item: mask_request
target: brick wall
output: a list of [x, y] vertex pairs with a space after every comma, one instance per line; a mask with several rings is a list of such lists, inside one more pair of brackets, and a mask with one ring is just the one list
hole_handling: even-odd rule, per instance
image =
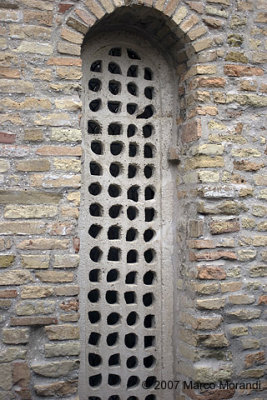
[[[263, 65], [266, 60], [266, 5], [264, 0], [153, 1], [137, 2], [145, 6], [133, 8], [134, 2], [124, 2], [140, 16], [149, 7], [150, 18], [164, 21], [164, 28], [149, 32], [168, 48], [176, 62], [179, 100], [177, 149], [180, 162], [177, 167], [177, 200], [180, 212], [177, 249], [181, 262], [178, 267], [178, 285], [177, 376], [201, 382], [216, 382], [222, 378], [242, 382], [256, 382], [259, 378], [264, 389], [266, 330], [266, 264], [267, 258], [266, 217], [266, 139], [264, 109], [267, 104]], [[111, 19], [115, 9], [119, 10], [123, 2], [116, 0], [0, 0], [0, 93], [0, 144], [0, 285], [1, 330], [0, 361], [0, 399], [78, 398], [79, 345], [77, 268], [79, 264], [79, 196], [82, 148], [81, 117], [81, 45], [88, 30], [107, 13]], [[177, 399], [264, 399], [264, 391], [225, 390], [203, 391], [184, 389]], [[178, 45], [171, 46], [174, 35], [179, 39]]]

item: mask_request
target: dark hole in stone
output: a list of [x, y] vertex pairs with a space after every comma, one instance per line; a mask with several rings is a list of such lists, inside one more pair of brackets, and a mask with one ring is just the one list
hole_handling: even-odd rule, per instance
[[88, 232], [91, 237], [96, 238], [100, 231], [101, 231], [102, 227], [100, 225], [94, 224], [92, 225], [91, 225]]
[[110, 150], [113, 155], [119, 155], [121, 152], [123, 148], [123, 146], [122, 142], [112, 142], [110, 145]]
[[118, 95], [116, 94], [120, 93], [121, 89], [121, 83], [117, 81], [109, 81], [109, 91], [114, 95]]
[[108, 107], [110, 111], [114, 113], [118, 113], [120, 110], [120, 104], [122, 103], [118, 102], [108, 102]]
[[134, 325], [136, 323], [137, 319], [138, 316], [136, 312], [131, 312], [127, 317], [127, 324], [130, 326]]
[[150, 137], [152, 134], [153, 130], [153, 126], [149, 124], [145, 124], [147, 125], [144, 125], [142, 129], [143, 131], [143, 136], [146, 138]]
[[135, 250], [131, 250], [127, 252], [127, 263], [136, 263], [138, 258], [138, 252]]
[[145, 200], [150, 200], [154, 198], [155, 194], [154, 190], [149, 186], [147, 188], [146, 186], [145, 193]]
[[98, 175], [96, 176], [102, 175], [102, 169], [101, 165], [96, 162], [90, 162], [90, 171], [91, 175]]
[[144, 91], [145, 97], [151, 100], [153, 97], [153, 92], [154, 88], [152, 87], [146, 87]]
[[125, 283], [128, 284], [135, 284], [136, 282], [137, 273], [136, 271], [133, 271], [129, 272], [126, 276]]
[[129, 207], [128, 207], [127, 211], [127, 215], [128, 219], [133, 220], [137, 217], [138, 211], [136, 207], [131, 206]]
[[144, 174], [147, 179], [148, 179], [152, 176], [153, 172], [153, 167], [149, 165], [146, 165], [144, 169]]
[[155, 211], [154, 208], [145, 208], [145, 222], [149, 222], [153, 220], [155, 215]]
[[99, 134], [101, 133], [101, 129], [99, 124], [96, 121], [90, 120], [88, 122], [88, 133], [91, 134]]
[[107, 282], [113, 282], [117, 280], [119, 275], [118, 270], [114, 269], [112, 269], [108, 272], [107, 277]]
[[[139, 378], [136, 376], [130, 376], [128, 379], [127, 384], [127, 388], [131, 388], [135, 386], [139, 383]], [[137, 397], [131, 396], [132, 397], [135, 399]]]
[[137, 96], [137, 85], [135, 83], [131, 82], [127, 84], [127, 88], [129, 93], [134, 96]]
[[90, 257], [92, 261], [97, 262], [100, 260], [102, 253], [101, 249], [98, 247], [96, 246], [92, 248], [90, 252]]
[[101, 398], [97, 396], [90, 396], [89, 395], [88, 400], [101, 400]]
[[100, 205], [96, 203], [92, 203], [89, 208], [90, 215], [93, 216], [97, 216], [95, 217], [101, 216], [102, 212], [102, 208], [101, 205]]
[[138, 75], [138, 66], [136, 65], [132, 65], [128, 68], [127, 75], [129, 77], [137, 77]]
[[100, 320], [101, 316], [101, 314], [97, 311], [90, 311], [88, 314], [89, 321], [93, 324], [98, 322]]
[[135, 177], [137, 171], [137, 167], [135, 165], [131, 164], [129, 164], [128, 169], [128, 178], [130, 179], [134, 177]]
[[120, 186], [114, 184], [110, 184], [108, 188], [108, 192], [110, 196], [114, 198], [119, 196], [121, 192], [121, 190]]
[[144, 348], [152, 347], [154, 345], [155, 341], [155, 336], [145, 336], [144, 339]]
[[106, 293], [106, 299], [107, 303], [112, 304], [114, 304], [118, 302], [118, 292], [114, 290], [108, 290]]
[[133, 333], [130, 333], [125, 335], [125, 339], [124, 340], [126, 347], [131, 348], [133, 348], [137, 343], [137, 335]]
[[98, 289], [93, 289], [95, 290], [91, 290], [88, 294], [88, 297], [89, 301], [93, 303], [98, 302], [98, 301], [100, 297], [100, 293]]
[[147, 307], [151, 305], [152, 305], [153, 301], [153, 294], [151, 293], [147, 293], [143, 295], [143, 304]]
[[153, 158], [153, 149], [151, 145], [147, 144], [145, 144], [144, 149], [144, 157], [147, 158]]
[[100, 60], [96, 60], [98, 61], [94, 61], [91, 65], [91, 66], [90, 70], [94, 72], [102, 72], [102, 61]]
[[108, 256], [108, 260], [111, 261], [119, 261], [120, 259], [120, 249], [118, 248], [112, 247], [109, 249]]
[[98, 375], [94, 375], [90, 377], [89, 378], [89, 384], [91, 387], [95, 387], [100, 386], [100, 385], [102, 381], [102, 375], [100, 374], [96, 374]]
[[89, 353], [88, 359], [89, 363], [90, 366], [95, 367], [100, 365], [102, 360], [100, 356], [100, 355], [93, 353]]
[[120, 57], [121, 55], [121, 48], [112, 48], [111, 50], [110, 48], [109, 55], [114, 56]]
[[94, 112], [97, 112], [99, 109], [101, 105], [101, 99], [94, 99], [96, 100], [92, 100], [89, 105], [90, 110]]
[[127, 137], [131, 137], [135, 135], [137, 127], [136, 129], [136, 126], [134, 124], [130, 124], [127, 129]]
[[118, 313], [112, 312], [114, 313], [109, 314], [107, 318], [107, 324], [110, 325], [114, 325], [119, 322], [120, 318], [120, 315]]
[[118, 176], [120, 172], [120, 168], [119, 164], [115, 163], [111, 163], [109, 170], [111, 175], [115, 177], [117, 177]]
[[115, 366], [120, 365], [120, 357], [119, 353], [118, 353], [111, 355], [109, 358], [108, 365], [111, 366]]
[[155, 362], [155, 358], [151, 355], [146, 357], [143, 359], [144, 366], [147, 368], [150, 368], [154, 363]]
[[96, 346], [97, 344], [98, 346], [101, 336], [99, 333], [95, 332], [91, 332], [89, 337], [88, 344]]
[[108, 239], [110, 240], [114, 240], [119, 239], [120, 235], [120, 227], [115, 225], [116, 226], [113, 226], [109, 227], [108, 233], [107, 236], [108, 234]]
[[137, 400], [139, 399], [135, 396], [130, 396], [130, 397], [126, 399], [128, 400]]
[[89, 89], [94, 92], [98, 92], [100, 89], [101, 85], [101, 81], [98, 79], [96, 78], [92, 78], [94, 79], [90, 79], [88, 85]]
[[144, 276], [143, 279], [144, 284], [147, 285], [152, 285], [155, 278], [155, 272], [151, 271], [147, 271]]
[[154, 235], [154, 231], [151, 229], [147, 229], [144, 233], [143, 237], [144, 237], [145, 242], [149, 242], [152, 239]]
[[144, 254], [145, 261], [148, 263], [151, 263], [153, 261], [154, 257], [154, 251], [151, 249], [149, 249], [145, 251]]
[[108, 346], [112, 346], [115, 345], [118, 340], [119, 336], [117, 332], [113, 332], [113, 333], [108, 334], [107, 339], [106, 338], [107, 344]]
[[108, 377], [108, 385], [113, 386], [119, 385], [121, 381], [121, 379], [119, 375], [113, 374], [109, 374]]
[[129, 155], [130, 157], [134, 157], [136, 156], [138, 147], [137, 144], [133, 143], [130, 143], [129, 146]]
[[132, 103], [128, 103], [130, 104], [127, 104], [127, 111], [130, 115], [134, 114], [137, 108], [137, 104]]
[[119, 215], [122, 208], [122, 206], [120, 205], [113, 205], [109, 210], [109, 216], [112, 218], [117, 218]]
[[155, 316], [150, 314], [146, 316], [144, 320], [144, 327], [147, 328], [151, 328], [155, 326]]
[[154, 376], [149, 376], [148, 378], [147, 376], [145, 383], [146, 381], [146, 388], [150, 388], [154, 386], [156, 382], [157, 378]]
[[124, 299], [125, 297], [126, 304], [132, 304], [136, 303], [136, 295], [134, 291], [128, 291], [130, 292], [125, 292], [124, 295]]
[[98, 269], [92, 269], [89, 273], [89, 280], [92, 282], [98, 282], [99, 280], [100, 270]]
[[117, 123], [111, 123], [108, 127], [108, 134], [111, 135], [120, 135], [121, 133], [121, 125]]
[[136, 238], [137, 234], [137, 230], [133, 228], [132, 228], [128, 229], [128, 230], [126, 234], [126, 241], [134, 241]]
[[154, 115], [153, 107], [150, 105], [148, 106], [146, 106], [143, 112], [136, 117], [138, 119], [147, 119]]
[[131, 49], [127, 49], [127, 53], [129, 58], [131, 59], [135, 59], [139, 60], [141, 59], [137, 53], [133, 50]]
[[144, 79], [147, 80], [151, 80], [153, 79], [153, 75], [151, 69], [146, 67], [144, 70]]
[[110, 71], [113, 74], [121, 74], [121, 70], [120, 67], [117, 63], [111, 62], [110, 62], [108, 66], [109, 73]]
[[102, 142], [98, 141], [92, 141], [91, 144], [91, 148], [94, 153], [99, 155], [102, 154], [103, 150]]
[[128, 189], [127, 194], [127, 198], [130, 200], [132, 200], [136, 202], [138, 201], [138, 194], [139, 186], [135, 185], [133, 186], [132, 186]]
[[151, 394], [147, 396], [146, 395], [145, 400], [156, 400], [156, 396], [152, 394]]
[[117, 395], [113, 395], [109, 397], [108, 400], [120, 400], [120, 397]]
[[98, 183], [94, 183], [90, 184], [90, 185], [88, 189], [90, 194], [95, 195], [93, 196], [100, 194], [101, 190], [101, 185]]
[[126, 364], [128, 369], [130, 369], [135, 368], [138, 364], [138, 359], [134, 356], [132, 356], [128, 358]]

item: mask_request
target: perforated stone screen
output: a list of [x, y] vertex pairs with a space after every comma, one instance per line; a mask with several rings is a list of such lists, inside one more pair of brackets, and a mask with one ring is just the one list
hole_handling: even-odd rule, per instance
[[171, 379], [172, 363], [173, 280], [172, 273], [172, 204], [173, 198], [172, 177], [167, 160], [167, 149], [171, 141], [173, 119], [170, 74], [163, 58], [144, 43], [141, 47], [133, 37], [125, 41], [122, 34], [108, 39], [103, 37], [101, 41], [87, 46], [83, 55], [84, 69], [84, 161], [82, 214], [81, 223], [82, 234], [81, 247], [82, 255], [81, 274], [82, 329], [84, 342], [84, 363], [82, 367], [83, 382], [82, 393], [90, 400], [128, 400], [141, 399], [150, 400], [164, 398], [154, 388], [156, 380], [161, 379], [165, 372]]

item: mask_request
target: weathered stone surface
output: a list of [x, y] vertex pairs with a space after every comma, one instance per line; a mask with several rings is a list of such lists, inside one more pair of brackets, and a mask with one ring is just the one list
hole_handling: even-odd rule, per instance
[[40, 272], [36, 272], [35, 276], [43, 282], [51, 282], [55, 283], [59, 282], [72, 282], [74, 276], [72, 272], [56, 271], [44, 271]]
[[58, 210], [56, 206], [51, 206], [39, 205], [35, 206], [31, 205], [20, 205], [22, 206], [10, 205], [12, 206], [7, 205], [5, 208], [4, 213], [5, 218], [15, 219], [20, 218], [26, 218], [24, 219], [31, 218], [48, 218], [55, 217], [57, 214]]
[[53, 193], [49, 192], [37, 191], [26, 191], [0, 190], [0, 204], [29, 204], [27, 205], [34, 204], [58, 204], [62, 197], [62, 194]]
[[53, 396], [59, 397], [71, 395], [76, 393], [78, 389], [78, 381], [76, 380], [70, 380], [66, 381], [59, 381], [52, 383], [35, 385], [34, 388], [35, 391], [38, 396], [47, 397], [55, 397]]
[[17, 359], [24, 359], [26, 358], [27, 350], [22, 347], [17, 346], [13, 346], [11, 347], [6, 348], [8, 349], [2, 350], [0, 352], [0, 362], [3, 363], [9, 362], [13, 361]]
[[21, 290], [21, 297], [22, 299], [33, 298], [43, 298], [52, 296], [54, 293], [54, 288], [50, 286], [23, 286]]
[[196, 301], [196, 304], [198, 308], [203, 309], [214, 310], [223, 308], [225, 304], [225, 300], [222, 298], [212, 298], [210, 299], [200, 299]]
[[45, 269], [49, 268], [49, 255], [22, 255], [21, 257], [22, 261], [22, 265], [24, 268], [35, 269]]
[[16, 169], [19, 171], [29, 172], [34, 171], [39, 171], [37, 172], [44, 171], [49, 171], [50, 167], [50, 163], [49, 161], [44, 159], [42, 160], [38, 160], [40, 159], [36, 160], [20, 161], [16, 163]]
[[31, 275], [29, 271], [19, 270], [11, 270], [13, 271], [9, 271], [1, 273], [0, 274], [0, 285], [6, 286], [9, 285], [21, 285], [31, 280]]
[[15, 260], [15, 255], [0, 255], [0, 268], [6, 268], [12, 265]]
[[16, 314], [20, 316], [38, 314], [49, 314], [55, 311], [55, 301], [35, 301], [33, 302], [25, 301], [23, 302], [19, 302], [17, 303], [15, 308], [16, 310]]
[[25, 344], [29, 342], [29, 329], [27, 328], [3, 328], [2, 332], [3, 342], [7, 344]]
[[45, 355], [47, 358], [54, 357], [63, 357], [74, 356], [78, 356], [80, 353], [80, 344], [79, 342], [71, 341], [71, 342], [52, 344], [45, 344]]
[[1, 364], [0, 373], [0, 388], [3, 390], [10, 390], [12, 387], [12, 365], [9, 363], [5, 363], [7, 364]]
[[233, 311], [227, 311], [226, 313], [229, 317], [240, 320], [251, 320], [259, 317], [261, 313], [261, 310], [253, 309], [254, 308], [250, 308], [248, 309], [240, 309]]
[[63, 250], [68, 248], [69, 241], [67, 240], [62, 240], [58, 239], [56, 240], [52, 239], [48, 239], [42, 238], [44, 239], [33, 239], [21, 241], [17, 246], [17, 248], [25, 250], [49, 250], [58, 249]]
[[33, 371], [37, 374], [46, 377], [54, 377], [54, 378], [67, 375], [69, 373], [74, 370], [77, 370], [79, 367], [79, 361], [77, 360], [65, 360], [63, 361], [56, 361], [44, 364], [33, 364], [32, 367]]
[[50, 326], [45, 327], [45, 330], [50, 341], [51, 340], [60, 340], [75, 339], [79, 339], [79, 328], [76, 326], [68, 324], [62, 324], [64, 325]]
[[37, 221], [39, 222], [31, 221], [24, 222], [18, 221], [14, 222], [9, 221], [7, 222], [0, 222], [0, 234], [5, 235], [12, 235], [14, 234], [19, 235], [40, 234], [45, 233], [45, 225], [43, 222]]
[[240, 230], [240, 225], [238, 220], [236, 219], [233, 219], [229, 220], [212, 220], [210, 224], [210, 230], [212, 234], [220, 234], [225, 233], [236, 232]]

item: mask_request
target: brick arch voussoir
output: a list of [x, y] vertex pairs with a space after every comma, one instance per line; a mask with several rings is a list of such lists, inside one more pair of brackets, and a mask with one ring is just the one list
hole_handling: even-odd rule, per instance
[[[72, 55], [80, 55], [81, 51], [81, 46], [86, 35], [92, 27], [104, 17], [113, 12], [118, 8], [123, 7], [129, 7], [135, 5], [153, 8], [158, 11], [164, 16], [168, 18], [169, 26], [170, 29], [185, 46], [181, 51], [181, 58], [182, 62], [201, 51], [211, 48], [213, 43], [212, 37], [210, 37], [208, 28], [203, 22], [198, 14], [194, 11], [182, 0], [169, 0], [165, 5], [165, 0], [139, 0], [97, 0], [79, 0], [70, 11], [62, 25], [60, 33], [60, 40], [64, 42], [68, 40], [68, 31], [74, 31], [74, 45], [80, 45], [80, 52], [76, 46]], [[61, 48], [65, 46], [61, 44]]]

